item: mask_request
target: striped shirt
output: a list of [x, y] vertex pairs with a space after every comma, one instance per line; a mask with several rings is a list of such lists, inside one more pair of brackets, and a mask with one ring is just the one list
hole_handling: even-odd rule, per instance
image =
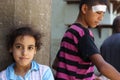
[[34, 61], [32, 61], [32, 65], [30, 70], [26, 73], [24, 77], [20, 76], [15, 74], [14, 68], [13, 68], [15, 64], [13, 64], [7, 67], [7, 69], [1, 72], [0, 73], [0, 80], [54, 80], [51, 69], [47, 66], [39, 64]]
[[63, 38], [61, 42], [60, 50], [58, 52], [57, 57], [59, 61], [57, 65], [57, 68], [55, 76], [56, 80], [93, 80], [94, 78], [94, 66], [90, 59], [89, 58], [90, 56], [94, 54], [99, 53], [99, 52], [95, 44], [94, 45], [94, 40], [92, 32], [88, 29], [83, 27], [83, 26], [77, 23], [76, 23], [72, 25], [71, 26], [65, 33]]

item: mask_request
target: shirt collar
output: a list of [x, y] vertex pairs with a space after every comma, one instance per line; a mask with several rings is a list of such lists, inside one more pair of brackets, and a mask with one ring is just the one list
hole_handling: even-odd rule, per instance
[[[12, 64], [9, 66], [8, 67], [6, 73], [7, 78], [10, 79], [14, 80], [15, 76], [14, 68], [15, 64], [14, 62], [13, 64]], [[39, 70], [39, 66], [35, 61], [31, 61], [33, 62], [30, 64], [32, 64], [31, 67], [30, 71], [36, 70], [35, 71]]]

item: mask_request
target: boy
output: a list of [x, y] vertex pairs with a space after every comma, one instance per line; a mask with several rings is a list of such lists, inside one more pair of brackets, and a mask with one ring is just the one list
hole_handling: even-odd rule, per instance
[[107, 1], [109, 0], [81, 0], [80, 2], [79, 11], [80, 9], [78, 17], [75, 23], [71, 25], [69, 29], [68, 29], [64, 35], [64, 36], [61, 42], [61, 46], [59, 51], [57, 55], [56, 61], [54, 63], [58, 62], [56, 63], [58, 64], [53, 64], [53, 66], [56, 70], [56, 72], [55, 76], [56, 80], [93, 80], [95, 79], [94, 72], [94, 65], [96, 66], [101, 73], [112, 80], [120, 80], [120, 75], [111, 65], [104, 61], [104, 60], [100, 54], [100, 53], [97, 48], [94, 42], [93, 34], [92, 33], [89, 29], [90, 28], [95, 28], [99, 23], [102, 19], [103, 17], [109, 2]]

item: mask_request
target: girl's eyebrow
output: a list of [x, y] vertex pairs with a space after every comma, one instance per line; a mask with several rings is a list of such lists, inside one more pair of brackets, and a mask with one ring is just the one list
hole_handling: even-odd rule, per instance
[[28, 45], [34, 47], [36, 46], [34, 45]]
[[20, 43], [15, 43], [15, 45], [23, 45]]
[[[15, 45], [24, 45], [20, 43], [19, 43], [15, 43]], [[31, 44], [27, 46], [34, 46], [35, 48], [35, 45], [34, 44]]]

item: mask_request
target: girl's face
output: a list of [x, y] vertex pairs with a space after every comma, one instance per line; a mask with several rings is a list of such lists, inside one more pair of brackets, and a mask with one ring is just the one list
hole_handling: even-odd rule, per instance
[[13, 53], [13, 57], [15, 61], [17, 66], [28, 66], [26, 65], [30, 66], [31, 62], [32, 61], [34, 56], [36, 53], [35, 41], [34, 37], [27, 35], [23, 36], [18, 36], [15, 41], [12, 48], [9, 50]]

